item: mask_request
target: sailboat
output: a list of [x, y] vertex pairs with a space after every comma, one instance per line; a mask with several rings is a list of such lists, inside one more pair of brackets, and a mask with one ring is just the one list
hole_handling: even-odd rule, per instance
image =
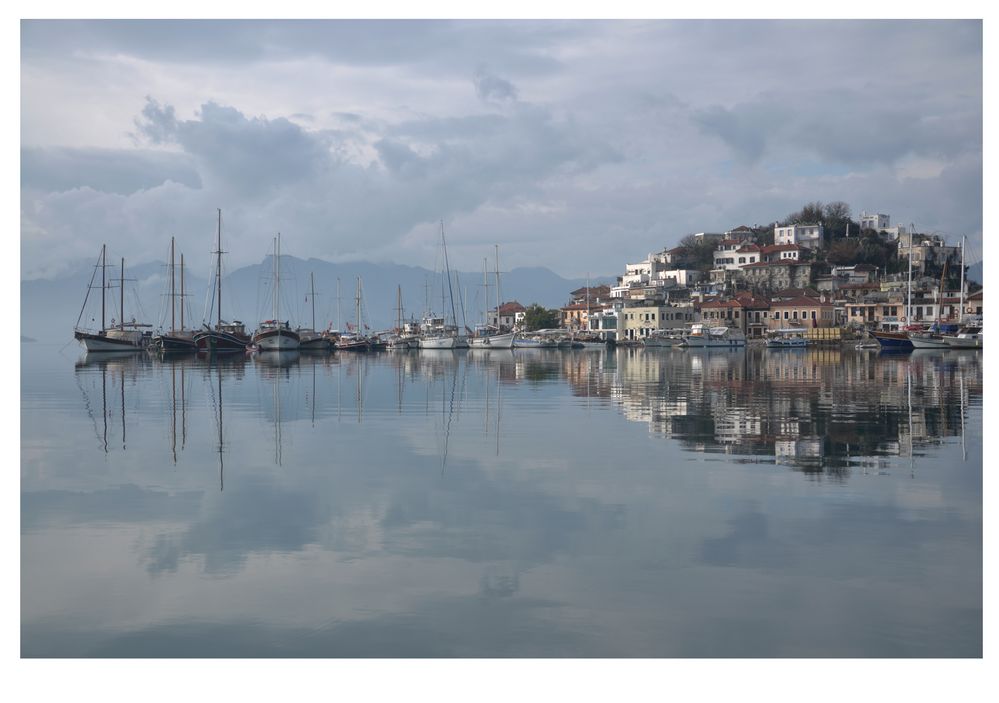
[[176, 327], [176, 299], [179, 295], [175, 293], [175, 241], [171, 236], [170, 255], [170, 289], [169, 296], [171, 300], [171, 326], [169, 332], [153, 336], [151, 342], [151, 348], [163, 352], [195, 352], [197, 348], [192, 331], [184, 329], [184, 267], [183, 254], [181, 254], [180, 296], [181, 300], [180, 331]]
[[386, 342], [388, 348], [396, 350], [406, 350], [418, 347], [418, 338], [407, 331], [403, 323], [403, 312], [401, 296], [401, 286], [397, 286], [397, 303], [396, 307], [397, 317], [397, 324], [394, 333]]
[[[216, 294], [213, 303], [213, 308], [217, 309], [217, 319], [214, 329], [209, 328], [207, 324], [193, 336], [198, 350], [218, 353], [227, 352], [244, 352], [251, 341], [250, 336], [246, 333], [244, 324], [238, 320], [227, 322], [222, 320], [222, 288], [221, 284], [222, 276], [222, 268], [221, 259], [223, 252], [221, 248], [221, 209], [218, 209], [218, 233], [216, 259]], [[212, 314], [209, 310], [209, 320]]]
[[[106, 261], [106, 245], [102, 245], [101, 253], [90, 282], [81, 312], [74, 330], [74, 338], [82, 343], [88, 352], [140, 351], [148, 344], [149, 336], [141, 330], [150, 325], [138, 323], [133, 319], [128, 325], [124, 321], [124, 258], [121, 259], [121, 275], [119, 284], [121, 320], [116, 327], [113, 319], [110, 328], [106, 323], [106, 293], [108, 286], [106, 271], [108, 265]], [[97, 267], [101, 269], [101, 327], [96, 333], [79, 326], [86, 307], [96, 274]]]
[[[870, 330], [870, 334], [878, 343], [883, 351], [910, 351], [914, 348], [906, 329], [902, 329], [898, 331], [888, 331]], [[912, 291], [912, 251], [915, 240], [915, 228], [911, 224], [909, 235], [908, 260], [908, 282], [907, 286], [906, 315], [904, 320], [911, 323], [912, 315], [911, 295]]]
[[330, 351], [330, 344], [327, 338], [315, 331], [315, 296], [314, 273], [310, 272], [310, 299], [312, 307], [312, 325], [309, 329], [300, 327], [296, 330], [300, 338], [300, 348], [304, 351]]
[[[496, 249], [495, 264], [495, 276], [497, 320], [497, 326], [483, 325], [468, 341], [470, 348], [505, 349], [512, 349], [514, 345], [516, 334], [512, 332], [503, 332], [499, 325], [500, 295], [500, 274], [498, 260], [498, 245], [495, 245]], [[487, 289], [485, 265], [484, 259], [484, 280], [483, 289]]]
[[[424, 318], [419, 343], [420, 349], [430, 349], [445, 350], [468, 346], [464, 339], [459, 340], [457, 325], [448, 325], [446, 313], [444, 313], [444, 281], [442, 281], [442, 315], [438, 317], [429, 312]], [[443, 220], [441, 220], [441, 241], [444, 264], [443, 274], [446, 278], [446, 284], [449, 294], [453, 320], [457, 319], [454, 303], [454, 299], [450, 272], [447, 254]]]
[[981, 349], [983, 342], [983, 330], [980, 324], [964, 325], [965, 287], [964, 273], [965, 269], [965, 237], [962, 241], [962, 253], [961, 286], [960, 307], [959, 320], [962, 324], [956, 335], [943, 335], [943, 339], [950, 349]]
[[941, 313], [943, 301], [944, 284], [947, 270], [947, 262], [945, 261], [941, 274], [940, 283], [938, 288], [937, 319], [930, 329], [908, 331], [908, 337], [915, 350], [930, 349], [945, 349], [949, 348], [941, 333], [944, 327], [941, 321]]
[[252, 339], [252, 345], [261, 351], [290, 351], [300, 349], [300, 338], [298, 333], [290, 328], [289, 322], [279, 322], [280, 308], [280, 232], [274, 241], [274, 258], [273, 319], [261, 322]]
[[360, 332], [361, 324], [361, 280], [359, 276], [357, 280], [355, 298], [356, 322], [356, 327], [353, 331], [349, 330], [350, 324], [347, 322], [348, 331], [340, 335], [336, 342], [335, 347], [338, 351], [368, 351], [370, 347], [369, 339]]

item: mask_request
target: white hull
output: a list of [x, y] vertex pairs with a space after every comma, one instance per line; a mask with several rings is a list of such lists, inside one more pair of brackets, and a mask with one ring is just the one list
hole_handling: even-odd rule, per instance
[[81, 340], [87, 352], [123, 352], [139, 351], [142, 349], [141, 345], [129, 342], [121, 341], [114, 341], [89, 337]]
[[475, 349], [511, 349], [514, 345], [515, 333], [508, 333], [482, 337], [474, 337], [468, 339], [469, 347]]
[[300, 342], [297, 337], [281, 334], [272, 334], [254, 341], [260, 351], [293, 351], [300, 349]]
[[804, 339], [795, 339], [793, 340], [769, 340], [765, 343], [767, 348], [783, 349], [788, 348], [795, 348], [799, 349], [808, 347], [808, 341]]
[[421, 338], [419, 342], [419, 347], [422, 349], [452, 349], [456, 348], [456, 337], [438, 337], [436, 338]]
[[944, 339], [949, 348], [962, 349], [982, 349], [982, 337], [960, 337], [944, 336]]
[[928, 337], [910, 336], [909, 339], [915, 349], [947, 349], [951, 346], [941, 337]]

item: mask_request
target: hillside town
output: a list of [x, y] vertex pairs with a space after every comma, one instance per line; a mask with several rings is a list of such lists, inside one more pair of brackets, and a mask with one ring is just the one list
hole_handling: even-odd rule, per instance
[[[648, 254], [636, 263], [626, 263], [614, 285], [587, 286], [571, 291], [567, 304], [555, 311], [546, 311], [559, 328], [619, 344], [637, 344], [699, 324], [738, 331], [746, 340], [762, 340], [777, 333], [797, 330], [807, 339], [835, 341], [882, 333], [903, 334], [908, 330], [982, 323], [983, 295], [980, 284], [967, 279], [963, 242], [948, 242], [940, 234], [916, 232], [914, 227], [892, 223], [889, 214], [864, 212], [854, 221], [845, 203], [812, 203], [782, 221], [765, 227], [740, 225], [724, 232], [700, 232], [685, 237], [679, 245]], [[530, 308], [511, 300], [490, 311], [490, 324], [530, 332]]]

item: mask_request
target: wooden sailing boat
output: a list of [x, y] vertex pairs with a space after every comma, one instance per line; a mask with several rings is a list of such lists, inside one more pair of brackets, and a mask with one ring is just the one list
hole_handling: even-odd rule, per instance
[[315, 331], [315, 296], [314, 273], [310, 272], [310, 294], [309, 298], [311, 302], [312, 312], [312, 326], [309, 328], [298, 327], [297, 332], [300, 338], [300, 348], [304, 351], [330, 351], [330, 344], [327, 338]]
[[[227, 322], [222, 319], [222, 272], [221, 225], [221, 209], [218, 209], [218, 228], [216, 258], [216, 292], [213, 303], [213, 308], [217, 310], [217, 319], [214, 328], [209, 328], [207, 324], [193, 336], [198, 350], [217, 353], [234, 352], [244, 352], [251, 341], [250, 336], [246, 333], [244, 324], [238, 320]], [[209, 310], [209, 319], [212, 317]]]
[[183, 254], [181, 254], [180, 296], [181, 300], [180, 321], [180, 329], [176, 329], [176, 299], [178, 295], [175, 291], [175, 240], [171, 236], [170, 255], [170, 291], [169, 296], [171, 300], [171, 326], [169, 332], [154, 336], [151, 341], [151, 348], [164, 352], [193, 352], [198, 350], [194, 340], [193, 331], [184, 330], [184, 271]]
[[449, 295], [453, 321], [457, 319], [456, 313], [444, 231], [443, 219], [441, 225], [441, 243], [443, 255], [444, 267], [442, 274], [446, 279], [446, 283], [442, 280], [441, 296], [442, 300], [442, 313], [440, 317], [436, 317], [433, 313], [428, 312], [423, 321], [419, 343], [420, 349], [453, 349], [467, 346], [465, 339], [459, 336], [456, 322], [452, 325], [447, 325], [447, 317], [445, 312], [444, 289], [446, 284]]
[[259, 351], [288, 351], [300, 349], [300, 338], [298, 333], [291, 329], [288, 321], [282, 322], [278, 319], [280, 314], [280, 232], [274, 241], [274, 271], [273, 304], [273, 319], [262, 321], [252, 339], [253, 344]]
[[[149, 324], [137, 323], [134, 319], [129, 323], [124, 323], [124, 258], [121, 259], [120, 280], [119, 286], [120, 296], [120, 305], [119, 312], [121, 319], [117, 326], [113, 322], [109, 328], [106, 323], [106, 292], [108, 285], [106, 274], [106, 245], [102, 245], [101, 253], [88, 289], [81, 312], [74, 330], [74, 338], [81, 342], [88, 352], [137, 351], [142, 350], [148, 344], [148, 337], [141, 328], [148, 328]], [[97, 268], [101, 268], [101, 328], [94, 332], [80, 326], [80, 321], [85, 311], [90, 292], [92, 290]]]
[[[356, 320], [356, 327], [352, 330], [342, 333], [336, 342], [335, 348], [340, 351], [368, 351], [370, 347], [369, 339], [361, 333], [361, 314], [360, 310], [361, 306], [361, 280], [358, 276], [356, 286], [355, 300]], [[348, 328], [351, 326], [347, 323]]]

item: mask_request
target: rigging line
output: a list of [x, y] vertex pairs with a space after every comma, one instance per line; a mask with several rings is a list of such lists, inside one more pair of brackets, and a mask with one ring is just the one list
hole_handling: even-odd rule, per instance
[[[96, 276], [97, 268], [102, 264], [98, 263], [94, 268], [90, 282], [85, 297], [76, 325], [78, 327], [81, 319], [82, 319], [89, 298], [90, 290], [92, 289], [94, 280]], [[98, 258], [98, 262], [102, 261], [100, 255]]]

